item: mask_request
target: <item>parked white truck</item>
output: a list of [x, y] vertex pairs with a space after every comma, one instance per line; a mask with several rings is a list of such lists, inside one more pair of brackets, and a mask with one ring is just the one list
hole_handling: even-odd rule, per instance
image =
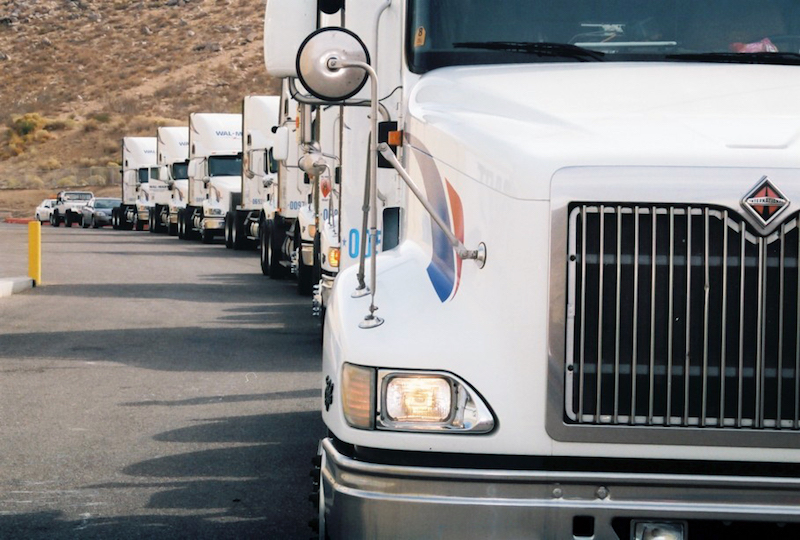
[[188, 195], [188, 168], [189, 146], [189, 132], [188, 127], [159, 127], [157, 131], [157, 150], [160, 173], [166, 180], [168, 184], [169, 198], [166, 209], [161, 209], [159, 213], [160, 226], [165, 228], [170, 236], [178, 235], [179, 229], [178, 212], [185, 208]]
[[[274, 131], [273, 144], [273, 159], [277, 164], [277, 181], [270, 184], [258, 226], [259, 246], [262, 273], [273, 279], [282, 279], [297, 269], [299, 246], [296, 235], [296, 225], [300, 211], [311, 202], [312, 190], [311, 180], [298, 165], [304, 143], [301, 122], [302, 114], [297, 102], [291, 98], [286, 80], [283, 82], [280, 103], [280, 114], [278, 124], [270, 127], [270, 122], [264, 122], [259, 126], [254, 125], [254, 129]], [[313, 238], [307, 230], [305, 236], [306, 240]], [[251, 225], [250, 234], [255, 232]], [[306, 132], [310, 132], [309, 124]]]
[[[338, 275], [327, 314], [322, 369], [325, 382], [322, 412], [329, 435], [320, 443], [318, 493], [320, 538], [573, 538], [615, 539], [796, 538], [800, 532], [800, 271], [800, 100], [800, 11], [796, 2], [587, 0], [582, 2], [375, 0], [270, 0], [267, 7], [268, 70], [287, 77], [297, 65], [305, 87], [322, 98], [347, 101], [345, 116], [361, 99], [397, 97], [397, 106], [387, 106], [401, 143], [393, 164], [407, 188], [398, 247], [381, 253], [367, 272], [370, 296], [352, 295], [363, 287], [353, 266]], [[343, 168], [350, 151], [374, 162], [377, 152], [392, 161], [391, 151], [373, 139], [369, 150], [344, 143]], [[320, 19], [317, 7], [339, 14], [346, 30], [326, 29], [307, 39]], [[370, 230], [375, 228], [380, 190], [370, 189]], [[371, 72], [370, 91], [358, 90], [365, 72]]]
[[273, 156], [273, 129], [278, 125], [280, 118], [280, 96], [246, 96], [243, 101], [242, 112], [243, 147], [242, 194], [241, 204], [226, 215], [225, 228], [225, 239], [226, 247], [237, 249], [253, 249], [259, 246], [259, 227], [265, 213], [271, 213], [274, 206], [273, 198], [274, 186], [277, 182], [278, 165]]
[[238, 205], [241, 197], [242, 147], [242, 119], [241, 114], [191, 113], [189, 120], [188, 202], [183, 212], [184, 238], [189, 239], [201, 238], [204, 243], [211, 243], [214, 237], [223, 235], [225, 215]]
[[112, 222], [113, 228], [127, 230], [134, 229], [142, 232], [149, 220], [152, 197], [153, 193], [150, 188], [150, 181], [158, 182], [158, 172], [156, 146], [156, 137], [124, 137], [122, 141], [122, 204], [113, 211]]

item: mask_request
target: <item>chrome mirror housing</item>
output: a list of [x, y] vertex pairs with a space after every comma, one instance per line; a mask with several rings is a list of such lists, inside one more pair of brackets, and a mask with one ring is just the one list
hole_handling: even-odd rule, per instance
[[351, 62], [370, 64], [370, 58], [366, 46], [356, 34], [344, 28], [329, 27], [318, 30], [309, 35], [299, 48], [297, 58], [297, 74], [302, 84], [311, 94], [320, 99], [333, 102], [345, 100], [357, 94], [367, 82], [368, 76], [367, 72], [357, 67], [347, 66]]

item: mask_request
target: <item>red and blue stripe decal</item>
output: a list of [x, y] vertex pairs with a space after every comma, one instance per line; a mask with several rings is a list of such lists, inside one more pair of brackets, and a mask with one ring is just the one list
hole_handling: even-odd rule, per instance
[[[459, 195], [447, 179], [442, 177], [435, 162], [420, 141], [410, 134], [406, 134], [412, 146], [421, 171], [427, 196], [438, 216], [463, 244], [464, 237], [464, 221], [463, 206]], [[457, 256], [453, 247], [445, 234], [431, 217], [430, 219], [432, 239], [432, 257], [427, 272], [435, 291], [441, 302], [445, 302], [454, 298], [459, 288], [462, 266], [462, 260]]]

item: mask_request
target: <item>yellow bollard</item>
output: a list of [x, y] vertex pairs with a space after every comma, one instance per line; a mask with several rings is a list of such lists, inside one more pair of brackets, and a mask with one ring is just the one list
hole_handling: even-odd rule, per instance
[[28, 232], [29, 254], [29, 277], [34, 280], [34, 286], [41, 286], [41, 275], [42, 271], [41, 256], [41, 223], [37, 220], [29, 223]]

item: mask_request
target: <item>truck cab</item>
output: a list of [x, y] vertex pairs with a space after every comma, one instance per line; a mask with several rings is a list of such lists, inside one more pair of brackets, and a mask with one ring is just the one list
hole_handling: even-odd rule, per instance
[[232, 212], [226, 216], [226, 246], [235, 249], [256, 249], [259, 244], [259, 228], [263, 215], [273, 213], [275, 204], [273, 186], [278, 181], [278, 165], [274, 158], [274, 131], [280, 119], [280, 96], [246, 96], [243, 101], [242, 113], [243, 123], [243, 156], [242, 197], [241, 204]]
[[159, 173], [157, 164], [156, 145], [157, 137], [124, 137], [122, 141], [122, 202], [112, 217], [112, 225], [117, 229], [142, 231], [149, 222], [154, 192], [150, 188], [151, 179], [158, 184]]
[[[272, 75], [298, 79], [313, 96], [344, 108], [345, 125], [352, 126], [367, 99], [375, 111], [391, 97], [388, 116], [397, 126], [385, 143], [342, 144], [343, 185], [348, 161], [387, 159], [401, 194], [399, 242], [367, 262], [340, 271], [330, 294], [323, 342], [321, 411], [329, 434], [320, 443], [314, 492], [320, 538], [586, 538], [607, 539], [755, 537], [795, 538], [800, 522], [794, 495], [800, 470], [800, 273], [800, 156], [800, 38], [800, 12], [793, 1], [591, 1], [567, 3], [403, 0], [269, 1], [266, 14], [267, 69]], [[369, 230], [375, 232], [383, 189], [370, 174]], [[368, 137], [378, 135], [373, 112]]]
[[166, 180], [169, 198], [166, 208], [161, 208], [159, 215], [159, 222], [161, 227], [165, 228], [170, 236], [175, 236], [179, 234], [179, 224], [188, 198], [188, 174], [189, 134], [188, 127], [159, 127], [157, 131], [157, 140], [158, 163], [160, 170], [160, 175]]
[[232, 210], [240, 203], [241, 195], [242, 149], [242, 119], [241, 114], [191, 113], [189, 127], [188, 202], [184, 212], [184, 237], [188, 239], [199, 238], [204, 243], [211, 243], [215, 237], [223, 236], [225, 215]]

